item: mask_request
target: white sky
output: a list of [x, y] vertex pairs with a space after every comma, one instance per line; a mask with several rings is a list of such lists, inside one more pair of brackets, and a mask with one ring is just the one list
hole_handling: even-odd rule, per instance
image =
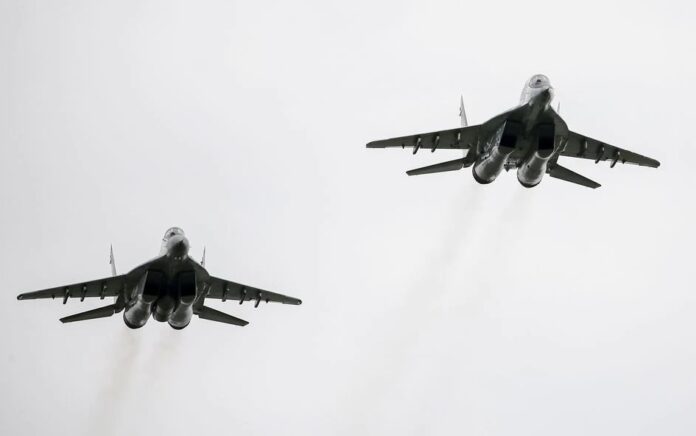
[[[4, 435], [91, 435], [96, 434], [393, 435], [692, 435], [696, 430], [696, 297], [693, 284], [694, 208], [695, 9], [691, 2], [438, 2], [22, 1], [0, 0], [0, 265], [3, 299], [0, 309], [0, 433]], [[547, 73], [562, 103], [562, 113], [571, 129], [661, 160], [659, 170], [564, 159], [564, 165], [604, 184], [595, 191], [548, 178], [532, 191], [520, 187], [512, 171], [487, 187], [474, 183], [470, 171], [408, 178], [405, 170], [456, 158], [460, 153], [364, 149], [369, 140], [456, 127], [459, 95], [464, 95], [470, 122], [479, 123], [517, 103], [523, 83], [534, 73]], [[207, 245], [209, 270], [215, 275], [303, 298], [303, 306], [267, 305], [258, 310], [230, 302], [213, 305], [252, 323], [243, 329], [196, 319], [180, 333], [151, 320], [142, 330], [129, 331], [119, 317], [61, 326], [60, 317], [105, 304], [101, 302], [15, 301], [17, 293], [108, 276], [108, 246], [113, 242], [118, 269], [124, 272], [156, 254], [163, 231], [173, 224], [185, 228], [197, 257]]]

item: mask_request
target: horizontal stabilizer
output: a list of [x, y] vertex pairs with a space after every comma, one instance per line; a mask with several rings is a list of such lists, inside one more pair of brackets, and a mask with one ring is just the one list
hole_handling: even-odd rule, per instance
[[459, 158], [451, 161], [444, 162], [437, 164], [429, 166], [408, 171], [407, 172], [408, 176], [427, 174], [459, 170], [464, 167], [464, 159]]
[[549, 170], [549, 175], [555, 178], [595, 189], [601, 186], [600, 184], [592, 180], [559, 165], [555, 165], [554, 167]]
[[199, 318], [208, 320], [230, 324], [240, 326], [246, 326], [248, 322], [217, 310], [211, 308], [206, 306], [202, 306], [198, 311], [197, 314]]
[[116, 311], [116, 305], [112, 304], [107, 306], [91, 310], [77, 314], [62, 318], [59, 320], [63, 323], [67, 323], [87, 320], [108, 317], [112, 316]]

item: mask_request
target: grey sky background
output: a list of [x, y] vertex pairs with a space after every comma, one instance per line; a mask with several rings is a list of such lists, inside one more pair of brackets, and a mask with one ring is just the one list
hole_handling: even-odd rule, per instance
[[[294, 435], [461, 435], [692, 435], [696, 429], [696, 297], [693, 284], [694, 209], [695, 12], [691, 2], [451, 2], [1, 1], [0, 8], [0, 273], [3, 299], [0, 308], [0, 432], [4, 435], [189, 434]], [[549, 75], [570, 129], [661, 160], [659, 170], [565, 159], [563, 164], [603, 184], [595, 191], [551, 179], [528, 191], [509, 172], [487, 187], [476, 184], [468, 171], [409, 178], [405, 170], [456, 158], [460, 153], [364, 149], [369, 140], [456, 127], [459, 95], [464, 95], [470, 122], [478, 123], [517, 104], [523, 84], [535, 72]], [[61, 326], [59, 317], [100, 306], [104, 302], [15, 301], [17, 293], [108, 276], [108, 247], [113, 243], [118, 270], [124, 272], [156, 254], [163, 231], [174, 224], [185, 229], [197, 258], [206, 245], [209, 270], [215, 275], [303, 298], [303, 306], [213, 304], [252, 323], [243, 329], [196, 319], [180, 333], [151, 320], [144, 329], [129, 331], [119, 317]]]

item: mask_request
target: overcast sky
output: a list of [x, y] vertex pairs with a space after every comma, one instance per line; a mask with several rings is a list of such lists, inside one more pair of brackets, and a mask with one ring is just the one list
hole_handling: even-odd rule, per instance
[[[0, 1], [0, 273], [3, 297], [0, 306], [0, 433], [4, 435], [190, 434], [287, 435], [694, 435], [696, 428], [696, 298], [693, 284], [696, 146], [694, 142], [695, 10], [691, 1], [617, 2], [269, 1]], [[369, 140], [457, 127], [459, 96], [463, 95], [471, 123], [479, 123], [517, 104], [523, 84], [535, 72], [548, 75], [562, 104], [561, 113], [573, 130], [660, 160], [659, 170], [568, 159], [562, 164], [604, 185], [595, 191], [550, 178], [531, 191], [520, 186], [512, 171], [486, 187], [473, 182], [470, 170], [410, 178], [403, 171], [459, 157], [461, 153], [364, 149]], [[188, 328], [178, 332], [151, 320], [142, 330], [128, 330], [120, 316], [62, 326], [58, 318], [105, 304], [99, 301], [15, 301], [17, 293], [109, 276], [108, 249], [112, 243], [120, 273], [156, 255], [163, 232], [174, 224], [186, 230], [195, 258], [207, 247], [207, 267], [214, 275], [303, 298], [303, 306], [211, 304], [251, 323], [243, 328], [194, 319]]]

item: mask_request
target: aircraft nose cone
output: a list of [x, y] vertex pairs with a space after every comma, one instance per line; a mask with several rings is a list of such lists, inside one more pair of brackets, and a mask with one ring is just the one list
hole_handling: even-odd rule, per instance
[[542, 93], [544, 98], [547, 102], [549, 102], [553, 99], [554, 95], [554, 89], [550, 86]]
[[173, 257], [183, 257], [187, 255], [189, 248], [189, 244], [187, 238], [183, 236], [178, 235], [170, 238], [167, 244], [167, 250], [169, 255]]
[[554, 93], [553, 87], [548, 87], [539, 91], [537, 95], [533, 98], [533, 102], [544, 107], [548, 107], [553, 99]]

